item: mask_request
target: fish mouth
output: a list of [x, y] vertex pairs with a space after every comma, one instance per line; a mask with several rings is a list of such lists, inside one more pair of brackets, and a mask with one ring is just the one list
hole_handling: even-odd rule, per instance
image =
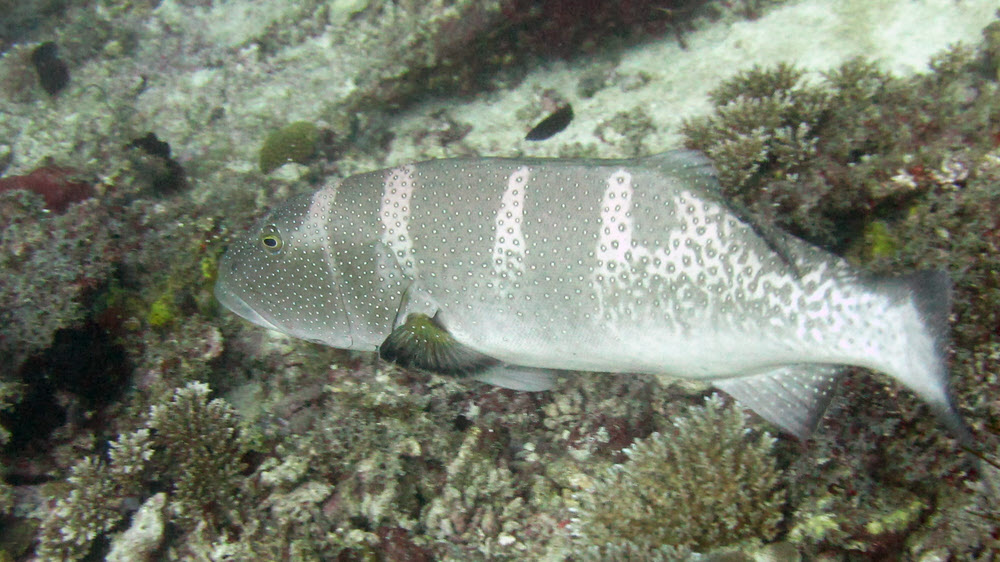
[[217, 283], [214, 290], [214, 294], [217, 300], [224, 306], [236, 314], [253, 323], [272, 330], [281, 331], [279, 328], [263, 317], [257, 312], [240, 297], [225, 287], [223, 283]]

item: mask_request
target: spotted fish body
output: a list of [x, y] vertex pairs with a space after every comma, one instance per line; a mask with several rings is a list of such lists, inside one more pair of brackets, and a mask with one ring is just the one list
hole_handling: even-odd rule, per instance
[[221, 262], [216, 295], [229, 309], [262, 326], [339, 348], [376, 351], [414, 365], [433, 368], [448, 363], [414, 355], [403, 344], [411, 320], [422, 318], [438, 329], [441, 350], [460, 348], [457, 370], [497, 384], [531, 390], [546, 388], [550, 369], [662, 374], [710, 381], [782, 428], [802, 437], [814, 426], [840, 373], [847, 366], [860, 366], [887, 373], [915, 391], [956, 431], [965, 432], [948, 398], [942, 349], [947, 325], [949, 283], [945, 274], [929, 272], [898, 279], [875, 279], [861, 274], [842, 260], [789, 235], [756, 226], [724, 203], [712, 166], [699, 152], [676, 151], [636, 160], [485, 159], [437, 160], [352, 176], [276, 208], [244, 237], [234, 241]]

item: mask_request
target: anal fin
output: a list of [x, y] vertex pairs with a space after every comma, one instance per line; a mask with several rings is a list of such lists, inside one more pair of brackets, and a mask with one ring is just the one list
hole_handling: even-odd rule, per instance
[[489, 367], [480, 372], [473, 375], [475, 379], [485, 383], [506, 388], [520, 391], [535, 392], [549, 390], [554, 387], [555, 383], [554, 371], [549, 369], [536, 368], [513, 365], [504, 363], [496, 366]]
[[712, 384], [735, 398], [745, 407], [800, 439], [806, 439], [816, 427], [834, 394], [837, 381], [845, 368], [840, 365], [818, 364], [794, 364], [782, 366], [756, 375], [715, 380]]

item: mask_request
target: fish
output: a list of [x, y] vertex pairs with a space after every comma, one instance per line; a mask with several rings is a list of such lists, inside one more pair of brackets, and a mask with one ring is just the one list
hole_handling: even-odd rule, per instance
[[567, 103], [550, 114], [533, 127], [525, 136], [525, 140], [530, 141], [538, 141], [545, 140], [566, 129], [571, 122], [574, 116], [571, 104]]
[[814, 430], [844, 374], [854, 366], [884, 373], [915, 392], [965, 444], [973, 441], [949, 394], [947, 361], [951, 283], [945, 271], [922, 271], [899, 277], [874, 277], [841, 258], [773, 227], [759, 224], [724, 197], [713, 163], [701, 152], [680, 149], [635, 159], [464, 158], [431, 160], [332, 180], [316, 192], [290, 198], [233, 241], [220, 260], [215, 295], [226, 308], [262, 327], [336, 348], [370, 351], [399, 364], [527, 391], [549, 390], [557, 374], [581, 371], [643, 374], [701, 380], [714, 386], [785, 431], [804, 440]]

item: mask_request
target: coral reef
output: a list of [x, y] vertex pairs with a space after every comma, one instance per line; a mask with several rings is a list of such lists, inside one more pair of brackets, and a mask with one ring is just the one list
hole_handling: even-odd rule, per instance
[[27, 190], [41, 195], [45, 203], [46, 208], [59, 213], [64, 212], [69, 205], [92, 197], [96, 191], [90, 183], [74, 177], [80, 175], [75, 169], [54, 166], [46, 166], [35, 170], [26, 175], [0, 178], [0, 193], [12, 190]]
[[148, 560], [153, 560], [156, 552], [163, 540], [165, 527], [164, 520], [164, 506], [166, 502], [166, 494], [162, 492], [147, 499], [133, 517], [131, 524], [127, 530], [117, 537], [113, 542], [105, 560], [109, 562], [124, 562]]
[[85, 317], [88, 294], [103, 285], [112, 273], [119, 252], [114, 233], [120, 219], [114, 216], [98, 201], [91, 199], [76, 205], [63, 214], [45, 213], [40, 196], [18, 190], [0, 194], [0, 222], [4, 225], [0, 241], [5, 250], [0, 257], [0, 266], [6, 274], [0, 290], [0, 365], [5, 373], [15, 373], [25, 359], [51, 345], [56, 330], [74, 326]]
[[149, 431], [144, 429], [121, 437], [110, 446], [108, 464], [96, 457], [87, 457], [74, 466], [66, 482], [70, 489], [69, 493], [56, 500], [54, 506], [45, 514], [40, 533], [40, 542], [37, 552], [40, 558], [48, 560], [78, 560], [87, 555], [94, 540], [111, 529], [122, 519], [124, 503], [141, 492], [143, 475], [146, 463], [152, 454]]
[[429, 535], [460, 557], [465, 549], [474, 545], [482, 556], [492, 557], [509, 550], [517, 542], [521, 524], [528, 514], [524, 499], [515, 495], [514, 476], [508, 468], [497, 464], [497, 459], [475, 453], [483, 431], [477, 427], [472, 427], [451, 463], [447, 466], [443, 493], [433, 498], [424, 509], [421, 520]]
[[150, 479], [170, 487], [166, 507], [148, 507], [140, 512], [139, 517], [155, 518], [155, 512], [166, 510], [172, 521], [190, 529], [207, 521], [220, 525], [227, 521], [239, 500], [237, 489], [241, 468], [240, 459], [245, 444], [238, 431], [235, 413], [228, 404], [218, 399], [210, 401], [208, 385], [193, 383], [176, 391], [170, 399], [151, 408], [145, 427], [121, 436], [111, 444], [107, 462], [97, 457], [88, 457], [74, 466], [67, 481], [71, 491], [60, 496], [43, 520], [38, 555], [44, 559], [77, 560], [88, 554], [95, 539], [111, 530], [123, 519], [128, 499], [142, 496], [150, 485]]
[[[765, 435], [762, 424], [694, 388], [630, 376], [565, 374], [551, 393], [518, 393], [378, 364], [374, 358], [288, 339], [219, 312], [211, 292], [218, 257], [227, 239], [279, 200], [315, 189], [319, 180], [418, 158], [460, 155], [638, 156], [665, 149], [680, 139], [673, 125], [686, 115], [685, 142], [713, 154], [729, 195], [754, 215], [803, 235], [879, 273], [946, 267], [956, 280], [952, 387], [988, 458], [995, 458], [1000, 402], [1000, 292], [997, 209], [1000, 181], [997, 23], [987, 26], [982, 48], [955, 47], [936, 57], [924, 75], [896, 75], [899, 63], [824, 57], [796, 66], [747, 34], [778, 2], [609, 2], [582, 18], [572, 2], [532, 3], [504, 0], [253, 2], [168, 1], [3, 3], [0, 101], [0, 187], [54, 164], [80, 172], [56, 178], [59, 190], [80, 177], [94, 190], [46, 209], [46, 187], [0, 193], [0, 269], [0, 463], [1, 559], [155, 558], [160, 559], [514, 560], [989, 559], [999, 553], [997, 511], [956, 445], [914, 398], [868, 373], [852, 373], [822, 426], [806, 447]], [[980, 39], [953, 25], [955, 13], [986, 24], [981, 0], [927, 5], [909, 2], [847, 2], [832, 18], [855, 39], [866, 18], [890, 5], [928, 23], [947, 22], [919, 39], [920, 43]], [[261, 143], [280, 123], [311, 122], [318, 133], [307, 164], [261, 174]], [[30, 54], [47, 41], [56, 42], [73, 79], [53, 98], [39, 85]], [[523, 143], [524, 132], [552, 111], [555, 100], [573, 107], [572, 124], [544, 143]], [[747, 525], [724, 532], [695, 524], [709, 512]], [[829, 35], [809, 35], [805, 44], [834, 52]], [[708, 457], [749, 462], [697, 469]], [[697, 26], [721, 17], [728, 25], [701, 34]], [[710, 114], [697, 118], [710, 83]], [[669, 500], [697, 489], [698, 495], [678, 506]], [[737, 509], [749, 497], [758, 497], [756, 509]], [[922, 35], [920, 21], [897, 20]]]
[[170, 500], [171, 511], [179, 518], [198, 521], [208, 512], [217, 512], [217, 519], [225, 519], [227, 512], [233, 509], [237, 501], [236, 484], [243, 469], [240, 459], [246, 446], [237, 427], [237, 418], [234, 410], [225, 402], [219, 399], [208, 401], [209, 386], [198, 383], [192, 383], [174, 393], [170, 401], [151, 408], [147, 425], [152, 432], [152, 443], [160, 457], [152, 460], [159, 465], [158, 476], [173, 484]]
[[703, 406], [690, 408], [683, 416], [674, 419], [669, 433], [655, 433], [624, 450], [628, 459], [597, 478], [592, 487], [575, 496], [579, 504], [571, 526], [580, 544], [614, 547], [609, 553], [624, 549], [634, 555], [649, 555], [666, 546], [704, 551], [746, 539], [771, 539], [778, 533], [785, 501], [781, 471], [777, 468], [772, 448], [775, 439], [766, 433], [750, 435], [742, 411], [726, 407], [719, 395], [711, 395]]
[[[736, 75], [711, 92], [715, 114], [688, 120], [683, 127], [689, 147], [706, 151], [718, 165], [720, 178], [728, 195], [762, 220], [784, 227], [815, 243], [842, 251], [872, 220], [890, 218], [912, 201], [937, 186], [931, 172], [957, 156], [959, 163], [993, 148], [992, 133], [982, 127], [999, 110], [992, 92], [996, 85], [978, 74], [979, 59], [973, 50], [956, 46], [930, 62], [934, 73], [901, 79], [879, 69], [875, 64], [858, 58], [826, 73], [821, 83], [806, 83], [803, 71], [782, 63], [769, 69], [759, 67]], [[964, 147], [960, 153], [953, 152], [956, 146]]]
[[[6, 382], [0, 382], [0, 412], [4, 412], [10, 409], [11, 405], [18, 400], [20, 387], [18, 385]], [[13, 490], [5, 480], [0, 480], [0, 516], [6, 515], [13, 509], [14, 503]], [[0, 424], [0, 447], [6, 446], [10, 439], [10, 432]], [[0, 463], [0, 476], [5, 476], [8, 471], [6, 466]]]
[[[992, 72], [982, 72], [990, 53], [957, 45], [931, 60], [931, 73], [902, 79], [880, 70], [872, 63], [858, 59], [826, 73], [822, 82], [805, 82], [802, 72], [786, 66], [758, 68], [735, 77], [714, 91], [715, 114], [687, 121], [688, 144], [716, 155], [727, 192], [762, 220], [778, 224], [846, 255], [875, 273], [893, 273], [923, 269], [946, 269], [955, 281], [952, 386], [969, 419], [980, 432], [1000, 414], [992, 397], [1000, 388], [991, 372], [1000, 366], [995, 355], [998, 318], [997, 206], [1000, 195], [1000, 161], [997, 154], [1000, 86]], [[826, 427], [815, 435], [808, 455], [794, 463], [790, 503], [796, 507], [788, 536], [806, 556], [835, 552], [872, 557], [950, 556], [959, 559], [989, 559], [997, 554], [997, 541], [985, 538], [996, 530], [996, 518], [975, 481], [995, 475], [971, 473], [966, 457], [941, 453], [956, 447], [911, 396], [886, 388], [869, 375], [855, 373], [844, 387], [846, 396], [830, 410]], [[996, 445], [987, 432], [981, 445], [987, 451]], [[885, 410], [895, 413], [885, 419], [875, 415]]]

